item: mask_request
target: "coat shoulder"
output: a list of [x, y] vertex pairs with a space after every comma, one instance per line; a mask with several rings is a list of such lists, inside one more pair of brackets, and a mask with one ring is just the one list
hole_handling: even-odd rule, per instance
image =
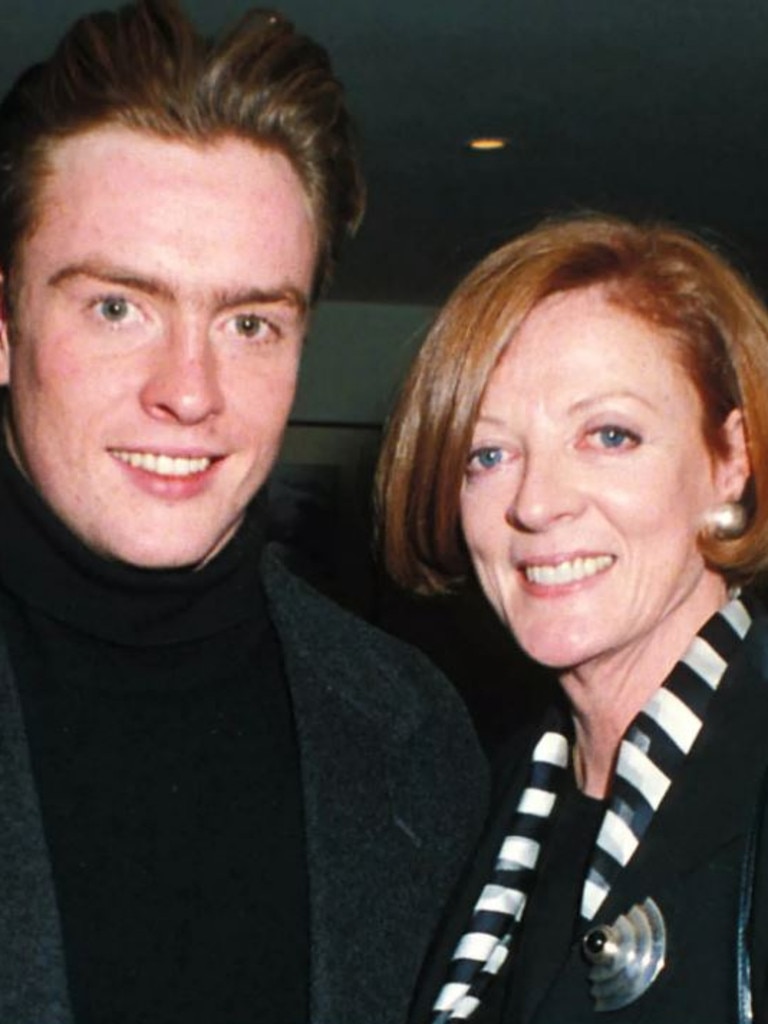
[[281, 639], [286, 663], [312, 672], [328, 690], [338, 693], [372, 717], [395, 715], [404, 727], [425, 717], [445, 716], [468, 733], [472, 732], [467, 713], [455, 689], [423, 653], [345, 610], [289, 571], [269, 549], [262, 562], [262, 574], [272, 616]]

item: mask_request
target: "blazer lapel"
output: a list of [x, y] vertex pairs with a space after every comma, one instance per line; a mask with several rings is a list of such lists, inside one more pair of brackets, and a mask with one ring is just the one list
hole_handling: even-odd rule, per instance
[[72, 1020], [69, 1005], [60, 927], [49, 863], [27, 749], [21, 710], [4, 646], [0, 654], [0, 1020], [21, 1024], [69, 1024]]
[[653, 895], [653, 889], [672, 877], [682, 875], [709, 861], [716, 851], [746, 836], [759, 784], [768, 761], [765, 739], [768, 722], [768, 654], [764, 624], [755, 625], [756, 635], [747, 640], [742, 654], [729, 670], [711, 707], [697, 743], [653, 820], [644, 841], [607, 899], [598, 920], [611, 920], [628, 908], [624, 905], [629, 894]]

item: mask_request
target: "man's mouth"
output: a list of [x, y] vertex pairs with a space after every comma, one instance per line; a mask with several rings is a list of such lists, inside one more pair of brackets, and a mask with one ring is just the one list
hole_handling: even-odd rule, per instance
[[586, 579], [606, 570], [614, 561], [614, 557], [609, 555], [580, 557], [560, 562], [556, 565], [536, 564], [528, 564], [523, 566], [524, 575], [529, 582], [543, 586], [565, 585]]
[[173, 477], [186, 477], [204, 472], [210, 467], [214, 460], [210, 457], [195, 457], [173, 456], [148, 452], [127, 451], [112, 449], [111, 454], [118, 460], [138, 469], [162, 476]]

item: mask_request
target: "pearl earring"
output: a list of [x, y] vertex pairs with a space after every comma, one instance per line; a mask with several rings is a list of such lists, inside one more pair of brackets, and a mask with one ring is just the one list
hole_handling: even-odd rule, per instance
[[747, 516], [743, 505], [737, 502], [725, 502], [714, 507], [705, 513], [702, 525], [702, 531], [705, 535], [720, 540], [736, 540], [744, 534], [747, 524]]

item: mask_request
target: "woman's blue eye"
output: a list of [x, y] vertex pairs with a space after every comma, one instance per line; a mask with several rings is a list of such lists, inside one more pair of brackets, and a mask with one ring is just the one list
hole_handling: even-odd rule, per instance
[[639, 441], [639, 437], [629, 430], [615, 426], [606, 426], [595, 432], [596, 435], [603, 447], [611, 449], [621, 448], [627, 444], [637, 444]]
[[475, 451], [472, 456], [472, 460], [483, 469], [488, 469], [492, 468], [500, 463], [502, 458], [502, 452], [500, 448], [492, 448], [482, 448]]

